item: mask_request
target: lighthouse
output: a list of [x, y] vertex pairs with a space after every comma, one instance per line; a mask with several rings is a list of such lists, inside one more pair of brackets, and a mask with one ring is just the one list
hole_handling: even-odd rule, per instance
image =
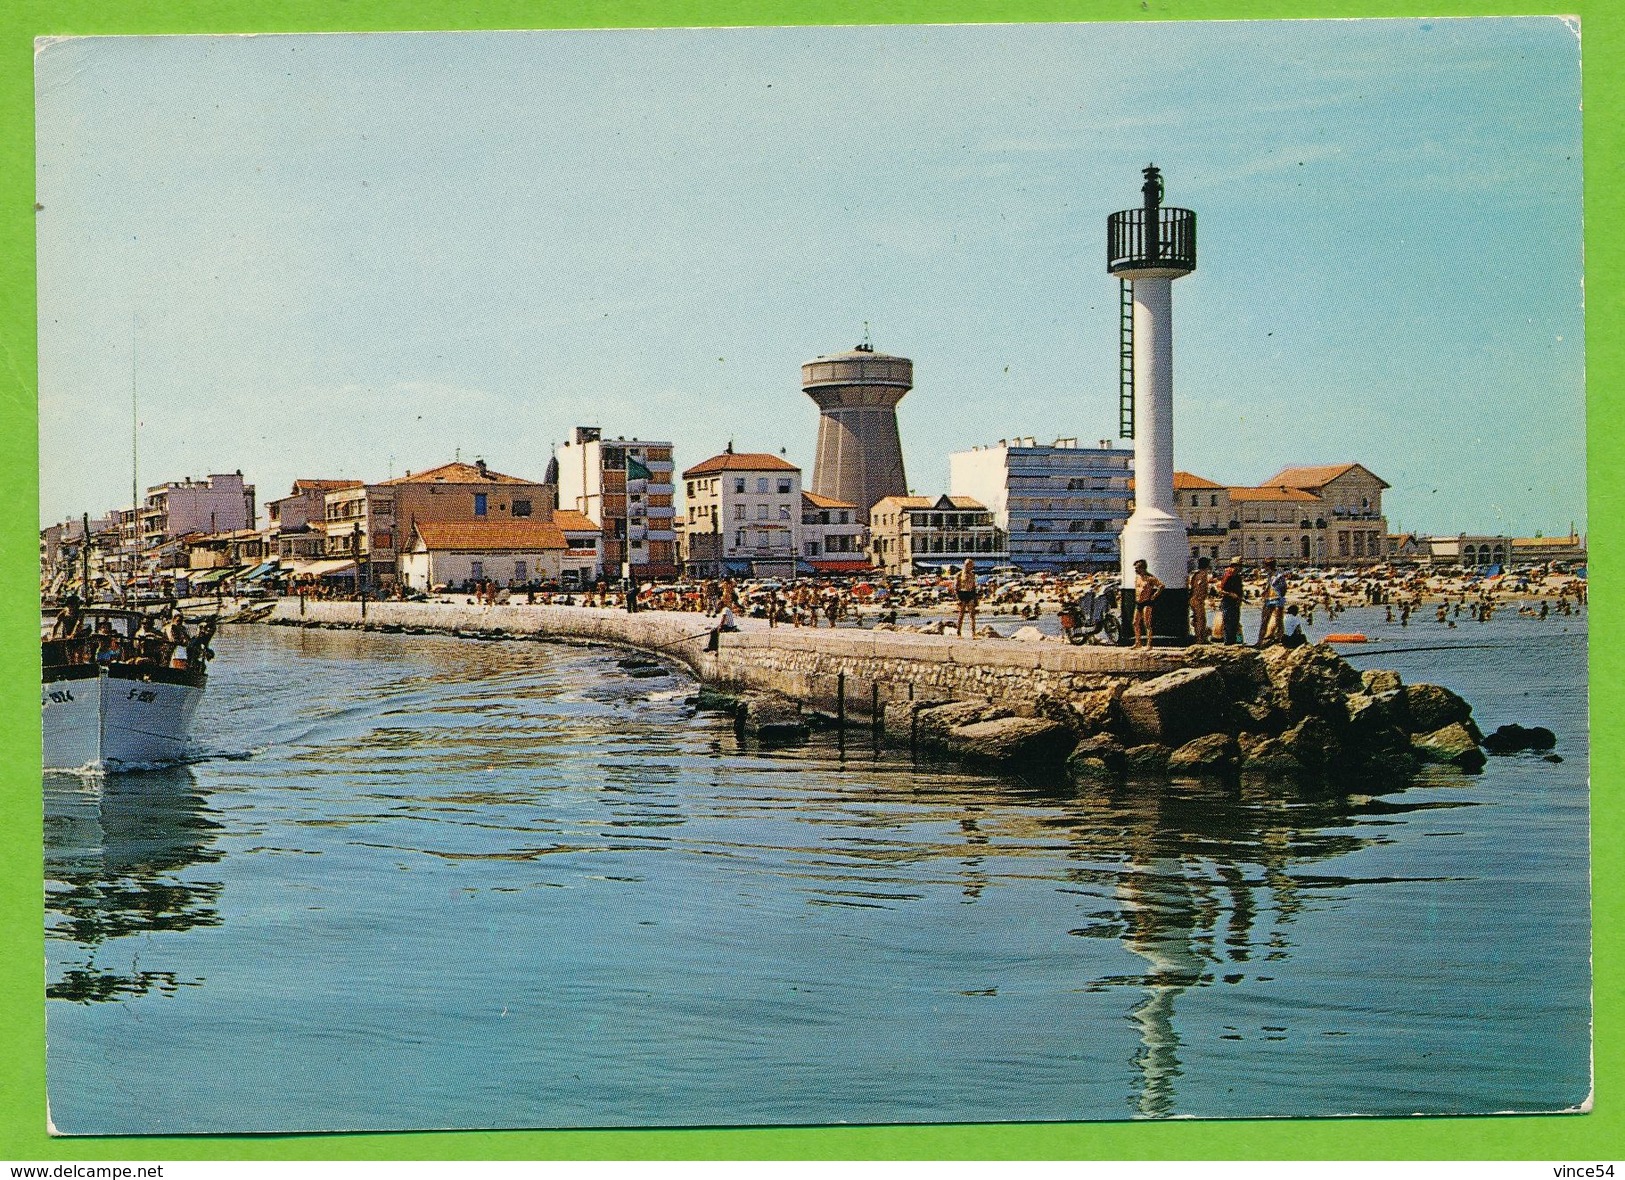
[[1165, 587], [1154, 606], [1153, 631], [1158, 645], [1184, 644], [1189, 638], [1187, 571], [1189, 548], [1184, 524], [1177, 513], [1173, 485], [1171, 288], [1173, 280], [1193, 272], [1196, 264], [1196, 217], [1191, 210], [1162, 206], [1163, 186], [1160, 172], [1153, 164], [1144, 170], [1142, 207], [1112, 213], [1108, 219], [1108, 271], [1123, 282], [1122, 341], [1123, 373], [1122, 434], [1134, 440], [1135, 474], [1135, 509], [1120, 536], [1123, 603], [1123, 642], [1129, 642], [1135, 562], [1142, 559]]

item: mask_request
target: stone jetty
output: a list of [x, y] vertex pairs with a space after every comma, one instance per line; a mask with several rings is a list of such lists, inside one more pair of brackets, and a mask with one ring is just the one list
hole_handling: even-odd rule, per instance
[[1113, 779], [1138, 769], [1194, 774], [1254, 773], [1356, 790], [1366, 783], [1400, 781], [1429, 761], [1475, 772], [1483, 766], [1485, 741], [1465, 700], [1441, 686], [1403, 683], [1395, 672], [1356, 670], [1325, 645], [1264, 649], [1212, 645], [1149, 651], [1100, 646], [1072, 646], [1051, 640], [985, 639], [864, 629], [804, 629], [745, 620], [740, 631], [712, 636], [712, 622], [700, 614], [568, 606], [282, 600], [267, 621], [278, 624], [551, 641], [621, 647], [682, 666], [701, 682], [697, 706], [730, 712], [743, 732], [762, 741], [797, 741], [816, 725], [862, 725], [887, 742], [1018, 772], [1067, 770], [1075, 779]]

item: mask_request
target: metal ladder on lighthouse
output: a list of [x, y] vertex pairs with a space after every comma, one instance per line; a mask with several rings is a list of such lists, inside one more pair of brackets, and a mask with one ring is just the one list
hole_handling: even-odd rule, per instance
[[1120, 371], [1119, 438], [1124, 439], [1134, 439], [1133, 299], [1132, 282], [1125, 279], [1120, 281]]

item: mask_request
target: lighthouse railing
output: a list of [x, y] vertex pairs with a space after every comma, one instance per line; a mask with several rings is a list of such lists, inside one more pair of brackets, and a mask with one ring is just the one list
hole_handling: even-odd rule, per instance
[[1144, 208], [1124, 210], [1108, 216], [1108, 271], [1114, 273], [1124, 270], [1155, 268], [1194, 270], [1196, 265], [1196, 219], [1193, 211], [1174, 207], [1164, 207], [1154, 210], [1155, 222], [1149, 222]]

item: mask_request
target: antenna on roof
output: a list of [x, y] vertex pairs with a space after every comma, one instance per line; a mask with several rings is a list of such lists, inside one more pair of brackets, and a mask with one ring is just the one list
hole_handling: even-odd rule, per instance
[[730, 438], [725, 449], [725, 453], [730, 454], [734, 454], [734, 448], [733, 439]]
[[856, 351], [867, 352], [874, 352], [873, 348], [868, 321], [864, 321], [864, 337], [862, 342], [856, 346]]

